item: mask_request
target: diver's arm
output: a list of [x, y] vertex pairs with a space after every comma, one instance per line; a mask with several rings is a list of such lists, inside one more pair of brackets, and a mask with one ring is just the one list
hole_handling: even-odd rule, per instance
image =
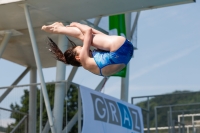
[[76, 22], [72, 22], [70, 25], [70, 26], [79, 28], [84, 35], [85, 29], [86, 31], [88, 27], [90, 27], [92, 30], [92, 34], [105, 34], [89, 26], [82, 24]]
[[101, 32], [100, 31], [93, 28], [92, 29], [92, 33], [95, 34], [103, 34], [105, 33]]
[[87, 29], [86, 27], [84, 33], [84, 37], [83, 46], [80, 54], [80, 58], [82, 66], [86, 69], [90, 69], [91, 65], [92, 62], [90, 57], [89, 55], [89, 51], [92, 40], [92, 30], [89, 26]]

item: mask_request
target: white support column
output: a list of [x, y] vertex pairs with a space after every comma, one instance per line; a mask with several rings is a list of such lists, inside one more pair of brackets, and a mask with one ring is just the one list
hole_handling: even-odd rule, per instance
[[1, 43], [0, 48], [0, 59], [6, 47], [6, 45], [7, 45], [12, 33], [8, 31], [7, 32], [6, 30], [5, 35]]
[[43, 74], [42, 69], [42, 68], [39, 55], [38, 48], [36, 42], [34, 33], [32, 25], [30, 16], [28, 8], [26, 4], [24, 6], [25, 15], [27, 23], [30, 36], [31, 42], [33, 49], [33, 51], [35, 58], [38, 71], [38, 72], [40, 79], [42, 90], [43, 96], [44, 94], [44, 99], [46, 107], [48, 117], [51, 129], [51, 131], [52, 133], [56, 133], [55, 130], [54, 126], [53, 117], [51, 109], [49, 100], [47, 92], [45, 83]]
[[126, 73], [126, 77], [125, 78], [121, 78], [121, 100], [128, 102], [128, 98], [129, 88], [129, 64], [127, 64], [127, 66], [126, 70], [127, 68]]
[[[53, 112], [55, 119], [55, 124], [56, 132], [59, 133], [62, 131], [63, 117], [64, 100], [65, 98], [65, 83], [57, 83], [55, 86], [54, 106], [54, 110]], [[57, 61], [56, 76], [56, 81], [58, 81], [65, 80], [66, 66], [65, 64], [59, 61]], [[65, 35], [59, 35], [58, 44], [58, 46], [61, 50], [63, 52], [67, 49], [68, 45], [68, 41]]]
[[81, 96], [80, 89], [78, 89], [78, 133], [81, 133], [81, 125], [82, 115], [82, 111], [81, 100]]
[[[36, 119], [37, 115], [36, 113], [37, 111], [37, 87], [35, 86], [30, 86], [29, 101], [29, 117], [28, 121], [29, 119], [28, 125], [29, 123], [28, 133], [36, 133], [36, 127], [37, 117]], [[31, 68], [30, 73], [30, 83], [36, 83], [37, 81], [37, 69], [35, 68]]]
[[[128, 102], [129, 85], [129, 62], [127, 65], [126, 77], [125, 78], [121, 78], [121, 100]], [[131, 24], [131, 13], [126, 13], [125, 16], [126, 30], [126, 37], [129, 41], [131, 39], [130, 34], [131, 25], [130, 27]]]

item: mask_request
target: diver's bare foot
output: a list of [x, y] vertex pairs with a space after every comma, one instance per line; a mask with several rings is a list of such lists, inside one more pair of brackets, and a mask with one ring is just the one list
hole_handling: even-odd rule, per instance
[[61, 30], [59, 29], [65, 27], [63, 24], [64, 23], [58, 22], [56, 22], [52, 24], [47, 26], [46, 25], [42, 26], [41, 30], [45, 31], [46, 32], [52, 33], [59, 34]]

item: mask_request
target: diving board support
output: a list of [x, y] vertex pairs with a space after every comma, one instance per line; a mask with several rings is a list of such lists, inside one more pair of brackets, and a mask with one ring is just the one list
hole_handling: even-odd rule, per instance
[[78, 133], [81, 133], [81, 125], [82, 115], [82, 111], [81, 100], [81, 96], [80, 89], [78, 89]]
[[[42, 131], [43, 125], [42, 127], [43, 123], [42, 121], [43, 117], [43, 96], [41, 88], [40, 91], [40, 118], [39, 116], [40, 122], [39, 129], [39, 133], [42, 133]], [[48, 122], [47, 121], [47, 123], [48, 123]]]
[[[129, 86], [129, 64], [131, 63], [128, 63], [126, 67], [127, 67], [126, 70], [127, 68], [126, 73], [126, 77], [122, 78], [121, 79], [121, 95], [120, 99], [124, 101], [128, 102], [128, 98]], [[126, 38], [129, 40], [131, 40], [130, 32], [131, 26], [130, 27], [131, 23], [131, 13], [126, 13], [125, 16], [126, 32]]]
[[[17, 79], [15, 80], [11, 86], [16, 85], [20, 82], [23, 77], [29, 72], [30, 68], [31, 67], [27, 67]], [[0, 100], [0, 104], [6, 96], [12, 91], [14, 87], [11, 87], [9, 88], [1, 95]]]
[[[35, 122], [37, 122], [36, 118], [37, 120], [37, 113], [36, 115], [37, 111], [37, 87], [35, 86], [30, 86], [29, 97], [29, 111], [28, 126], [28, 133], [36, 133], [36, 127], [37, 123]], [[37, 68], [33, 67], [32, 67], [30, 71], [30, 84], [33, 83], [37, 83]]]
[[4, 37], [1, 43], [0, 48], [0, 59], [5, 49], [12, 34], [12, 32], [8, 31], [6, 31], [4, 35]]
[[35, 59], [38, 71], [41, 83], [43, 95], [44, 95], [44, 99], [47, 111], [47, 113], [51, 129], [51, 131], [52, 133], [56, 133], [55, 130], [53, 119], [53, 115], [51, 109], [49, 100], [47, 92], [44, 78], [42, 70], [42, 68], [39, 55], [38, 48], [37, 46], [35, 37], [32, 25], [30, 16], [28, 8], [28, 5], [24, 4], [23, 6], [24, 6], [25, 15], [27, 23], [30, 36], [32, 46], [34, 55], [35, 57]]
[[[63, 110], [64, 106], [65, 92], [65, 83], [59, 83], [55, 84], [55, 89], [54, 102], [54, 106], [53, 115], [55, 119], [54, 120], [55, 127], [56, 131], [56, 133], [60, 133], [62, 131], [63, 119]], [[56, 81], [60, 81], [65, 80], [66, 66], [65, 64], [59, 61], [57, 61], [56, 66]], [[63, 53], [64, 53], [69, 46], [68, 45], [68, 41], [66, 36], [64, 35], [58, 35], [58, 46]]]

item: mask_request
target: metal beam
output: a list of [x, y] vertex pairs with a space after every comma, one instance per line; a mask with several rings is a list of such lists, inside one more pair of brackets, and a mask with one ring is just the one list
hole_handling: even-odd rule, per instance
[[28, 7], [25, 3], [24, 8], [25, 14], [27, 23], [30, 36], [34, 54], [39, 75], [42, 87], [42, 91], [44, 96], [44, 99], [47, 111], [48, 116], [51, 129], [52, 133], [56, 133], [55, 131], [53, 119], [53, 115], [51, 109], [49, 100], [47, 92], [45, 83], [43, 74], [42, 69], [42, 68], [39, 55], [38, 48], [37, 46], [35, 37], [32, 25], [30, 16], [28, 8]]
[[140, 12], [141, 11], [137, 12], [136, 17], [135, 17], [133, 25], [131, 30], [130, 35], [132, 37], [136, 28], [138, 21], [140, 13]]
[[43, 123], [42, 121], [43, 119], [43, 97], [42, 90], [40, 90], [40, 122], [39, 129], [39, 133], [42, 133], [42, 131], [43, 125], [42, 127]]
[[97, 91], [101, 91], [105, 84], [109, 78], [110, 77], [104, 77], [95, 89]]
[[[17, 88], [29, 86], [41, 85], [41, 83], [32, 83], [30, 84], [16, 85], [10, 86], [0, 87], [0, 89], [10, 88], [14, 87]], [[52, 84], [65, 82], [65, 83], [69, 81], [64, 80], [62, 81], [50, 82], [46, 82], [46, 84]], [[72, 84], [79, 85], [75, 83], [74, 83]]]
[[27, 113], [21, 112], [20, 111], [7, 109], [0, 107], [0, 110], [3, 110], [16, 113], [24, 115], [27, 115]]
[[[128, 102], [128, 98], [129, 86], [129, 62], [126, 67], [126, 76], [125, 78], [121, 78], [121, 100]], [[130, 31], [131, 17], [131, 13], [126, 13], [125, 16], [126, 30], [126, 38], [129, 40], [131, 40]]]
[[[17, 85], [25, 75], [29, 72], [30, 68], [31, 67], [27, 67], [19, 77], [13, 82], [12, 86], [15, 85]], [[6, 96], [12, 91], [14, 87], [11, 87], [9, 88], [1, 95], [0, 100], [0, 104]]]
[[71, 82], [73, 79], [78, 69], [78, 67], [73, 67], [68, 77], [67, 81]]
[[62, 133], [66, 133], [67, 132], [68, 133], [75, 124], [77, 122], [78, 118], [78, 114], [77, 112], [67, 125], [62, 132]]
[[[29, 111], [28, 128], [29, 126], [28, 130], [28, 133], [36, 133], [37, 116], [37, 87], [35, 86], [30, 86], [29, 101]], [[35, 68], [31, 68], [30, 73], [30, 83], [36, 83], [37, 81], [37, 69]]]
[[10, 133], [14, 133], [16, 131], [14, 130], [18, 130], [17, 129], [27, 117], [27, 115], [25, 115], [18, 123], [15, 127]]
[[6, 31], [3, 39], [0, 46], [0, 59], [6, 47], [6, 45], [7, 45], [10, 38], [12, 34], [12, 32], [8, 31]]
[[[54, 118], [55, 118], [54, 121], [56, 132], [59, 133], [62, 131], [63, 115], [64, 102], [65, 94], [65, 83], [57, 83], [59, 84], [55, 84], [55, 88], [54, 105], [54, 112], [53, 110]], [[65, 80], [66, 66], [65, 64], [59, 61], [57, 61], [56, 74], [56, 81]], [[69, 47], [68, 45], [68, 41], [65, 35], [59, 35], [58, 40], [58, 46], [62, 52], [66, 52], [64, 51]]]
[[95, 17], [94, 26], [98, 26], [98, 24], [99, 24], [102, 17], [97, 17], [96, 19]]
[[78, 89], [78, 133], [81, 133], [81, 125], [82, 115], [82, 111], [81, 100], [81, 96], [80, 89]]
[[73, 79], [78, 69], [78, 67], [73, 67], [69, 75], [67, 80], [68, 82], [66, 84], [66, 95], [67, 93], [67, 92], [71, 83], [71, 82]]

